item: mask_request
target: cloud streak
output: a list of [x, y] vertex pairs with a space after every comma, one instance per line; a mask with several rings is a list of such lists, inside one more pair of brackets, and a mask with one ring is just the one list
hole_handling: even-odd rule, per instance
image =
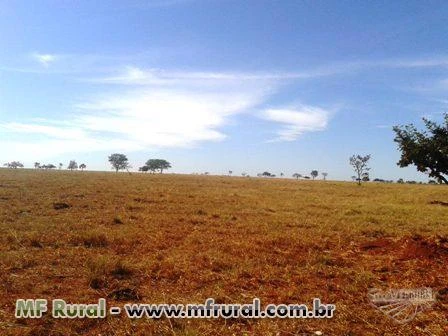
[[319, 107], [304, 105], [299, 105], [294, 107], [277, 109], [267, 109], [263, 111], [262, 118], [278, 123], [283, 126], [277, 132], [277, 137], [269, 141], [271, 142], [284, 141], [295, 141], [303, 134], [309, 132], [323, 131], [328, 127], [329, 112]]
[[28, 134], [33, 140], [29, 143], [20, 141], [11, 143], [11, 152], [21, 152], [33, 148], [33, 152], [45, 157], [57, 155], [62, 153], [119, 150], [134, 151], [166, 147], [191, 147], [206, 141], [223, 141], [227, 136], [221, 129], [236, 116], [249, 111], [264, 103], [276, 86], [273, 80], [247, 80], [242, 83], [239, 79], [218, 74], [206, 73], [199, 75], [192, 73], [171, 73], [165, 76], [157, 76], [144, 73], [137, 68], [129, 70], [128, 77], [117, 79], [122, 84], [144, 80], [145, 84], [127, 87], [119, 90], [119, 94], [104, 94], [95, 96], [74, 106], [77, 112], [76, 116], [63, 122], [57, 122], [53, 120], [39, 119], [21, 123], [13, 122], [0, 124], [0, 128], [12, 135]]

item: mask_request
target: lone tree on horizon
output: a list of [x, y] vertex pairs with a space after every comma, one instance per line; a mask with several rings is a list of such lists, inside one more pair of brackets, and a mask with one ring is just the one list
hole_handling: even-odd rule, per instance
[[318, 171], [316, 170], [312, 170], [310, 174], [313, 180], [318, 176]]
[[72, 172], [75, 168], [75, 170], [78, 169], [78, 165], [76, 161], [75, 160], [71, 160], [69, 163], [69, 166], [68, 164], [67, 169], [71, 170]]
[[295, 173], [291, 176], [293, 177], [297, 179], [297, 180], [302, 177], [302, 175], [298, 173]]
[[368, 155], [364, 156], [358, 155], [353, 155], [349, 160], [350, 164], [353, 168], [357, 176], [355, 176], [357, 181], [358, 181], [358, 185], [361, 185], [361, 182], [365, 176], [368, 176], [368, 172], [370, 169], [368, 166], [368, 162], [372, 156]]
[[164, 169], [165, 170], [171, 168], [171, 164], [166, 160], [162, 159], [149, 159], [145, 164], [145, 166], [143, 166], [148, 168], [146, 169], [152, 172], [158, 171], [162, 174]]
[[108, 162], [109, 161], [113, 170], [114, 168], [117, 173], [120, 170], [128, 170], [128, 169], [130, 166], [128, 162], [128, 157], [127, 159], [126, 155], [118, 153], [113, 153], [115, 154], [111, 154], [108, 158]]
[[321, 175], [323, 176], [323, 180], [325, 181], [327, 176], [328, 176], [328, 173], [326, 172], [322, 172]]
[[427, 173], [431, 177], [436, 178], [438, 182], [448, 184], [448, 113], [444, 113], [444, 124], [440, 125], [423, 117], [423, 121], [427, 130], [419, 132], [413, 124], [402, 126], [396, 126], [392, 128], [396, 135], [394, 140], [397, 144], [401, 153], [401, 157], [397, 164], [399, 167], [406, 167], [412, 164], [416, 166], [419, 172]]
[[79, 167], [81, 170], [82, 172], [85, 168], [86, 170], [86, 164], [83, 163], [79, 165]]

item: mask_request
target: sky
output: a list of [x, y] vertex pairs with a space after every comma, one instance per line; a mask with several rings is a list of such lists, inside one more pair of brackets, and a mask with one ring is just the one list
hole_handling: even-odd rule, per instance
[[306, 175], [312, 170], [327, 172], [329, 179], [349, 180], [353, 174], [348, 158], [354, 154], [371, 154], [371, 178], [395, 179], [401, 178], [428, 181], [427, 177], [413, 167], [399, 168], [396, 164], [400, 156], [394, 141], [393, 126], [413, 123], [422, 128], [422, 116], [439, 122], [448, 108], [448, 3], [444, 1], [387, 1], [201, 0], [92, 1], [58, 0], [14, 1], [0, 0], [0, 163], [18, 160], [31, 168], [34, 162], [64, 164], [73, 159], [93, 170], [111, 170], [106, 158], [112, 153], [125, 153], [135, 171], [149, 158], [164, 158], [172, 163], [172, 172], [225, 174], [231, 169], [236, 176], [244, 172], [253, 175], [265, 171], [290, 176], [295, 172]]

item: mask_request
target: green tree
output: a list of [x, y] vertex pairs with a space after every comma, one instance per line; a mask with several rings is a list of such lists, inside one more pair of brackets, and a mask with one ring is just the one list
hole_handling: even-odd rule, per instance
[[171, 164], [166, 160], [162, 159], [149, 159], [145, 164], [148, 168], [149, 170], [153, 172], [158, 171], [161, 173], [163, 173], [163, 169], [164, 170], [171, 168]]
[[393, 127], [396, 136], [394, 140], [397, 144], [401, 153], [401, 157], [397, 164], [401, 167], [406, 167], [410, 165], [415, 165], [418, 171], [425, 173], [441, 182], [448, 184], [448, 112], [444, 116], [444, 124], [440, 125], [425, 118], [423, 120], [426, 130], [422, 132], [417, 130], [415, 126], [411, 124], [403, 126], [397, 126]]
[[117, 172], [120, 170], [128, 170], [128, 169], [130, 166], [128, 162], [128, 157], [127, 159], [126, 155], [118, 153], [113, 153], [115, 154], [111, 154], [108, 158], [108, 162], [109, 161], [113, 169]]
[[368, 162], [372, 156], [368, 155], [364, 156], [358, 155], [353, 155], [349, 160], [350, 164], [353, 168], [357, 176], [355, 176], [358, 183], [360, 186], [362, 180], [368, 180], [368, 172], [370, 169], [368, 166]]
[[83, 171], [85, 168], [86, 170], [86, 164], [83, 163], [79, 165], [79, 168]]
[[68, 165], [67, 168], [68, 169], [72, 171], [72, 170], [77, 169], [78, 169], [78, 165], [76, 161], [75, 160], [71, 160]]
[[310, 174], [313, 180], [318, 176], [318, 171], [316, 170], [312, 170]]

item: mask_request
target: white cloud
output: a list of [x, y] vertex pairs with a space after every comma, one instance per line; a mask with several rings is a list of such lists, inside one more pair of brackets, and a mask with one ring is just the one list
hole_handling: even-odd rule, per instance
[[226, 137], [222, 129], [235, 115], [247, 112], [265, 101], [275, 85], [271, 80], [247, 80], [243, 82], [233, 78], [222, 80], [219, 75], [203, 73], [203, 77], [210, 77], [208, 81], [196, 80], [196, 75], [189, 73], [170, 74], [168, 80], [154, 75], [150, 79], [148, 74], [136, 68], [130, 68], [128, 77], [122, 79], [124, 84], [132, 81], [147, 80], [152, 83], [135, 87], [127, 87], [117, 94], [99, 95], [76, 105], [77, 115], [63, 122], [39, 118], [21, 123], [17, 122], [0, 124], [0, 128], [13, 135], [26, 133], [30, 141], [20, 140], [7, 144], [12, 154], [25, 152], [37, 158], [57, 156], [63, 153], [124, 150], [131, 151], [164, 147], [189, 147], [204, 141], [220, 141]]
[[267, 120], [282, 124], [283, 126], [277, 133], [277, 137], [270, 141], [294, 141], [302, 134], [308, 132], [322, 131], [328, 126], [329, 112], [321, 108], [313, 106], [303, 105], [299, 105], [291, 108], [269, 109], [263, 111], [262, 117]]
[[57, 60], [58, 57], [56, 55], [50, 54], [44, 54], [36, 53], [32, 55], [34, 59], [44, 66], [47, 67], [52, 63]]
[[84, 79], [84, 81], [100, 84], [139, 85], [186, 85], [190, 86], [195, 85], [209, 85], [229, 83], [243, 83], [259, 81], [269, 82], [305, 79], [332, 75], [348, 70], [345, 68], [339, 67], [323, 67], [308, 71], [298, 72], [261, 72], [249, 73], [227, 72], [200, 72], [166, 71], [154, 68], [148, 69], [143, 69], [132, 66], [128, 66], [114, 74], [109, 76], [104, 77]]

